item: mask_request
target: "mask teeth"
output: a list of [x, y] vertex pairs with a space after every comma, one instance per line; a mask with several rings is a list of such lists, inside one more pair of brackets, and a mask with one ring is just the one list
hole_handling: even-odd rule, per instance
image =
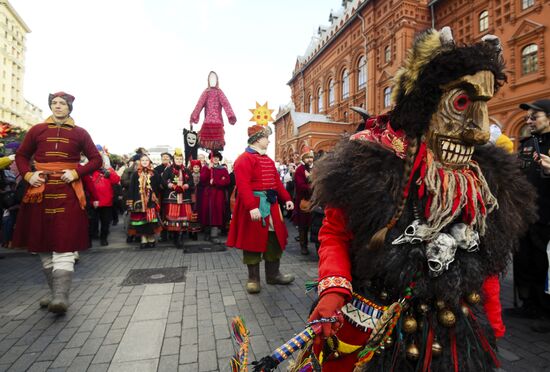
[[441, 155], [442, 161], [454, 164], [465, 164], [469, 162], [474, 150], [473, 146], [465, 146], [465, 145], [446, 140], [441, 140]]

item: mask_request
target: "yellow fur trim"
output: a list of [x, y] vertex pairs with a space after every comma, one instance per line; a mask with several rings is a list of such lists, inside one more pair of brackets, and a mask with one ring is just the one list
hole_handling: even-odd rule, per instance
[[392, 101], [395, 105], [396, 100], [402, 89], [404, 90], [405, 95], [409, 94], [413, 89], [415, 85], [422, 68], [434, 58], [442, 49], [441, 47], [440, 32], [432, 29], [424, 34], [419, 36], [415, 42], [412, 48], [408, 51], [406, 59], [403, 66], [397, 72], [394, 78], [394, 87], [392, 91]]

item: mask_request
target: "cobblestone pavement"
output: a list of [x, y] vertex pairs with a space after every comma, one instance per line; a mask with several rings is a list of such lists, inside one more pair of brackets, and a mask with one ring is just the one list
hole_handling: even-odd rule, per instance
[[[228, 360], [234, 351], [229, 329], [231, 318], [236, 315], [243, 316], [251, 333], [251, 360], [267, 355], [304, 326], [314, 295], [304, 293], [304, 282], [316, 277], [316, 257], [302, 257], [293, 238], [295, 231], [291, 226], [291, 242], [283, 258], [282, 271], [296, 274], [295, 284], [288, 286], [268, 286], [262, 277], [262, 293], [248, 296], [243, 287], [247, 274], [237, 250], [214, 252], [209, 245], [198, 242], [192, 244], [192, 253], [184, 253], [166, 244], [153, 249], [141, 250], [125, 242], [122, 229], [118, 226], [112, 233], [110, 247], [94, 248], [82, 254], [77, 266], [71, 294], [72, 305], [65, 316], [57, 317], [38, 307], [38, 300], [48, 292], [40, 270], [39, 258], [25, 253], [1, 250], [0, 271], [0, 371], [229, 371]], [[499, 344], [504, 371], [550, 371], [550, 336], [531, 333], [527, 321], [507, 320], [508, 334]], [[187, 267], [185, 282], [128, 286], [120, 286], [131, 269], [179, 267]], [[511, 307], [511, 283], [506, 279], [503, 288], [504, 306]]]

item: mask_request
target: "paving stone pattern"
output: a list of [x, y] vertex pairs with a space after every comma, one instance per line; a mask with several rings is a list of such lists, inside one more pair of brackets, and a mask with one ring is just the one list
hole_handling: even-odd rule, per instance
[[[283, 258], [282, 270], [296, 274], [296, 282], [289, 286], [267, 286], [262, 272], [262, 292], [258, 295], [248, 295], [242, 287], [248, 275], [237, 250], [221, 252], [202, 242], [192, 242], [194, 253], [184, 253], [166, 244], [145, 251], [124, 242], [124, 235], [120, 227], [113, 228], [110, 247], [94, 248], [80, 255], [82, 260], [77, 266], [71, 294], [72, 305], [65, 316], [57, 317], [38, 307], [38, 300], [47, 293], [38, 257], [19, 252], [0, 250], [5, 258], [0, 260], [0, 371], [229, 371], [229, 358], [234, 352], [229, 325], [233, 316], [242, 315], [251, 333], [251, 361], [263, 357], [302, 329], [314, 297], [304, 293], [304, 282], [317, 276], [316, 256], [302, 257], [293, 238], [296, 232], [290, 225], [290, 244]], [[550, 371], [550, 336], [531, 333], [528, 321], [507, 320], [508, 334], [499, 344], [503, 371]], [[187, 266], [184, 282], [127, 286], [120, 286], [131, 269], [149, 269]], [[508, 278], [503, 284], [503, 300], [505, 307], [511, 306], [511, 284]], [[280, 369], [285, 370], [286, 362]]]

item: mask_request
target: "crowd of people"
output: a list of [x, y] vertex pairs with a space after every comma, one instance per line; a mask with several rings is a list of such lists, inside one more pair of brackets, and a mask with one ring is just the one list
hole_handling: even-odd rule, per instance
[[[230, 169], [222, 163], [223, 155], [213, 150], [208, 157], [186, 158], [181, 150], [162, 154], [162, 163], [154, 167], [150, 155], [141, 147], [126, 161], [112, 161], [106, 149], [95, 145], [87, 131], [76, 125], [70, 115], [75, 97], [62, 91], [48, 96], [53, 116], [31, 128], [22, 143], [11, 146], [11, 153], [0, 159], [1, 173], [2, 233], [4, 243], [38, 254], [51, 292], [39, 304], [54, 313], [66, 313], [77, 252], [89, 248], [96, 237], [107, 246], [110, 226], [125, 212], [127, 243], [138, 242], [143, 249], [155, 247], [157, 237], [184, 249], [184, 238], [197, 240], [200, 232], [213, 243], [242, 250], [242, 261], [249, 271], [245, 290], [252, 294], [261, 292], [260, 263], [265, 261], [265, 282], [269, 285], [289, 285], [295, 276], [282, 273], [279, 265], [289, 237], [284, 215], [297, 227], [301, 254], [310, 254], [308, 243], [315, 242], [319, 257], [318, 301], [313, 306], [308, 321], [319, 335], [296, 364], [316, 362], [326, 371], [350, 371], [362, 366], [384, 371], [391, 364], [398, 370], [409, 370], [411, 365], [442, 371], [491, 370], [498, 365], [493, 348], [505, 330], [501, 314], [499, 275], [505, 271], [513, 253], [515, 289], [523, 305], [507, 311], [509, 315], [538, 320], [531, 325], [535, 332], [550, 333], [550, 275], [548, 261], [550, 254], [550, 99], [520, 104], [533, 135], [520, 141], [518, 156], [511, 155], [513, 145], [496, 122], [490, 127], [487, 104], [505, 78], [499, 42], [490, 38], [472, 46], [457, 46], [446, 30], [430, 30], [416, 40], [406, 66], [396, 77], [396, 102], [391, 114], [369, 118], [361, 129], [320, 159], [307, 147], [299, 157], [299, 164], [278, 164], [267, 156], [271, 128], [257, 124], [248, 128], [247, 147]], [[478, 316], [488, 320], [487, 326], [478, 322]], [[432, 92], [432, 100], [426, 99], [425, 92]], [[219, 238], [227, 232], [227, 242]]]

